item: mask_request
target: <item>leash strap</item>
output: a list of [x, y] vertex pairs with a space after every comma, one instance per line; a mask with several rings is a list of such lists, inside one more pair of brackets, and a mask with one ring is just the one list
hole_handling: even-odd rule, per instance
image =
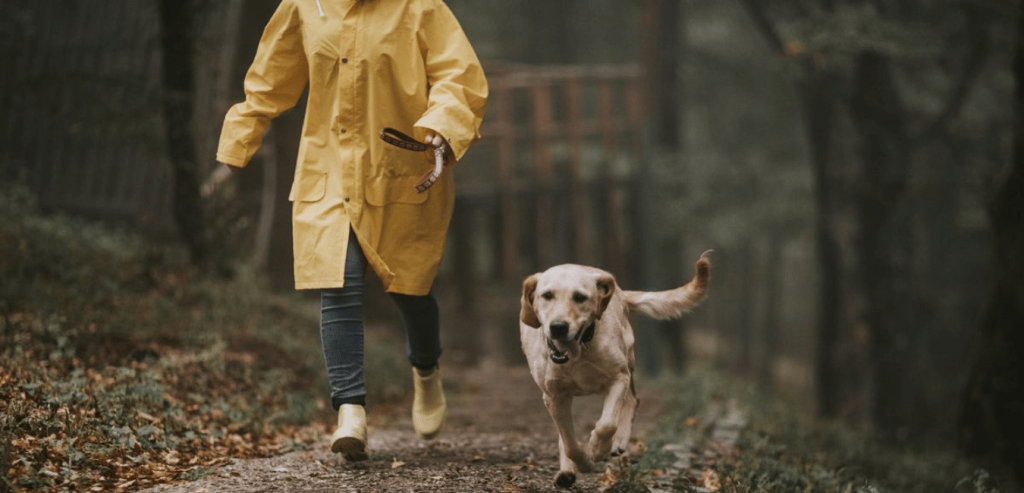
[[[410, 136], [396, 129], [389, 127], [385, 127], [380, 131], [379, 136], [383, 141], [391, 145], [407, 150], [417, 152], [426, 151], [430, 146], [416, 140]], [[436, 183], [442, 173], [444, 165], [444, 151], [443, 146], [433, 148], [435, 159], [435, 167], [422, 176], [416, 183], [414, 187], [418, 193], [423, 193]]]

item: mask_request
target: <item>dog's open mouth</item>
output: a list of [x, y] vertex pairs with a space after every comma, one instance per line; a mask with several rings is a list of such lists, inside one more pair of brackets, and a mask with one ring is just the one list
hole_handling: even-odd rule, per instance
[[559, 351], [552, 340], [549, 337], [547, 340], [547, 345], [549, 350], [550, 358], [554, 363], [559, 365], [564, 364], [568, 362], [570, 358], [568, 351]]
[[561, 365], [567, 363], [571, 359], [580, 356], [582, 352], [587, 348], [587, 344], [593, 339], [596, 326], [596, 322], [591, 322], [584, 330], [578, 331], [576, 335], [567, 340], [558, 340], [548, 337], [546, 340], [550, 358], [555, 364]]

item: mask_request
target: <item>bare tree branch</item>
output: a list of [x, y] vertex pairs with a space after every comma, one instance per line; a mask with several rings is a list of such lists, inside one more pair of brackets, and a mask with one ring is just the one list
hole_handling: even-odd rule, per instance
[[[978, 77], [981, 73], [988, 56], [990, 41], [989, 36], [981, 29], [976, 27], [971, 31], [974, 31], [976, 40], [967, 58], [967, 62], [959, 79], [953, 88], [944, 108], [932, 122], [924, 127], [923, 131], [911, 138], [913, 142], [918, 143], [935, 138], [951, 120], [958, 116]], [[975, 20], [974, 25], [978, 26], [979, 22]]]
[[785, 44], [781, 36], [775, 26], [768, 17], [761, 3], [757, 0], [739, 0], [748, 13], [758, 29], [769, 43], [771, 47], [782, 55], [786, 55]]

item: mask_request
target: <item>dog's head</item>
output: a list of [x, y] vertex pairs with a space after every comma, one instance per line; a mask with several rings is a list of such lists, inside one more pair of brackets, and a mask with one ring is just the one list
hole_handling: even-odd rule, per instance
[[615, 278], [609, 273], [595, 268], [565, 263], [529, 277], [523, 282], [520, 319], [523, 324], [543, 331], [546, 338], [551, 360], [557, 364], [563, 364], [580, 355], [581, 347], [593, 338], [597, 323], [607, 307], [616, 289]]

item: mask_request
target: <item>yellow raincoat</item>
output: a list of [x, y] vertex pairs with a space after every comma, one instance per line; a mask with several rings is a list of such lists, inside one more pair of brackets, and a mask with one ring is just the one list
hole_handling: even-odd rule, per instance
[[308, 84], [308, 101], [290, 198], [293, 203], [294, 270], [297, 290], [342, 287], [349, 230], [354, 230], [370, 264], [389, 292], [423, 296], [428, 292], [439, 268], [454, 201], [453, 170], [449, 167], [434, 186], [422, 194], [415, 192], [413, 183], [433, 165], [433, 152], [416, 153], [390, 146], [376, 137], [382, 127], [393, 127], [422, 140], [431, 132], [446, 138], [457, 160], [478, 137], [489, 89], [476, 54], [454, 16], [442, 0], [283, 0], [268, 24], [244, 83], [246, 100], [232, 107], [226, 116], [217, 153], [217, 161], [242, 168], [258, 149], [271, 119], [295, 105]]

